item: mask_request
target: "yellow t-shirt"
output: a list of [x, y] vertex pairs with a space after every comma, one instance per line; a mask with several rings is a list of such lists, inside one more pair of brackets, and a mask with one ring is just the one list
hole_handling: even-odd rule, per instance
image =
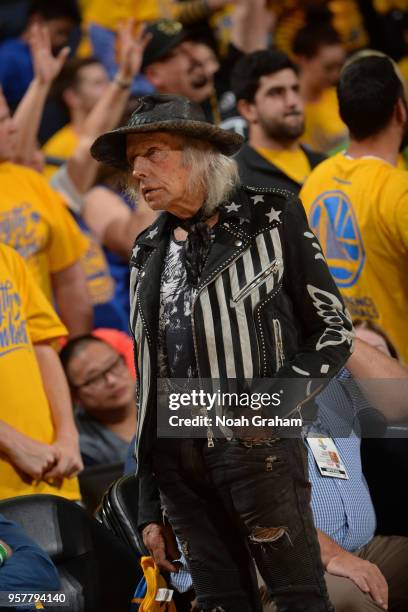
[[375, 10], [381, 14], [389, 13], [394, 10], [406, 11], [407, 7], [406, 0], [374, 0], [373, 3]]
[[408, 363], [408, 327], [407, 323], [408, 299], [408, 172], [400, 170], [380, 159], [372, 157], [349, 159], [341, 153], [323, 162], [314, 169], [302, 189], [300, 195], [308, 216], [310, 225], [320, 241], [332, 274], [344, 298], [352, 317], [371, 320], [380, 325], [389, 336], [402, 358]]
[[348, 132], [339, 115], [337, 95], [335, 88], [330, 88], [325, 90], [319, 100], [315, 102], [310, 102], [305, 104], [305, 131], [301, 138], [301, 142], [307, 145], [312, 149], [323, 153], [327, 153], [332, 149], [341, 144], [348, 136]]
[[[66, 336], [67, 332], [41, 291], [33, 280], [26, 265], [20, 256], [12, 249], [0, 243], [0, 382], [1, 388], [0, 419], [20, 432], [38, 441], [49, 444], [54, 441], [54, 428], [50, 408], [43, 385], [41, 375], [32, 344]], [[79, 487], [77, 479], [65, 479], [60, 487], [52, 486], [44, 482], [27, 483], [9, 462], [0, 457], [0, 499], [21, 495], [40, 493], [56, 494], [72, 499], [80, 499]]]
[[85, 19], [87, 23], [92, 22], [101, 26], [112, 30], [116, 30], [120, 22], [133, 17], [137, 22], [151, 21], [161, 18], [171, 18], [173, 15], [172, 5], [174, 4], [174, 0], [142, 0], [117, 0], [110, 2], [106, 2], [106, 0], [92, 0], [87, 7], [85, 14]]
[[90, 298], [93, 305], [104, 304], [114, 298], [115, 288], [115, 281], [110, 273], [109, 266], [102, 248], [96, 239], [89, 233], [88, 235], [89, 247], [81, 259], [81, 263], [85, 273], [87, 282], [87, 286]]
[[295, 151], [273, 151], [269, 149], [260, 147], [255, 150], [269, 162], [273, 164], [277, 167], [290, 178], [300, 184], [303, 184], [309, 175], [311, 171], [309, 160], [303, 150], [299, 148]]
[[[332, 14], [332, 22], [333, 26], [339, 34], [343, 44], [348, 52], [367, 46], [369, 41], [364, 22], [357, 0], [328, 0], [327, 7]], [[296, 34], [306, 23], [306, 15], [305, 2], [298, 0], [268, 0], [267, 6], [271, 11], [277, 21], [274, 32], [274, 44], [280, 49], [289, 55], [292, 53], [293, 41]]]
[[50, 275], [64, 269], [79, 260], [88, 247], [88, 241], [81, 233], [65, 206], [64, 201], [59, 194], [51, 189], [45, 179], [35, 171], [9, 162], [1, 162], [0, 167], [0, 242], [15, 248], [26, 261], [36, 281], [51, 302], [52, 294]]
[[[68, 160], [74, 153], [79, 143], [79, 136], [74, 131], [71, 124], [68, 124], [54, 134], [44, 145], [42, 149], [43, 152], [46, 156], [58, 158], [64, 160]], [[58, 170], [59, 166], [47, 164], [43, 174], [48, 181], [57, 170]]]
[[405, 81], [407, 88], [408, 86], [408, 57], [404, 57], [399, 63], [398, 66], [401, 73]]

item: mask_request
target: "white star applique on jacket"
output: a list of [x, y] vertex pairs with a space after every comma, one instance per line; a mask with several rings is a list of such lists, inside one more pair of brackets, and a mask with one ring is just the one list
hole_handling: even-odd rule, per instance
[[147, 234], [146, 238], [150, 239], [154, 238], [154, 236], [158, 233], [158, 229], [157, 227], [153, 229]]
[[280, 221], [280, 219], [279, 217], [281, 213], [281, 211], [277, 211], [272, 207], [269, 213], [266, 213], [266, 217], [268, 218], [269, 222], [276, 221]]
[[233, 202], [230, 204], [225, 206], [225, 210], [226, 209], [228, 213], [233, 212], [237, 212], [241, 205], [238, 205]]

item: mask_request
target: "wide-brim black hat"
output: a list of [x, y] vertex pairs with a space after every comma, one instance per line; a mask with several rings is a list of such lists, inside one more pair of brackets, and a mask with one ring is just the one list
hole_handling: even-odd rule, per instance
[[243, 143], [243, 138], [235, 133], [224, 130], [206, 121], [203, 111], [199, 105], [182, 96], [162, 94], [153, 94], [141, 98], [137, 107], [129, 119], [128, 124], [98, 137], [91, 147], [91, 154], [96, 160], [121, 169], [129, 169], [126, 152], [127, 134], [133, 134], [164, 131], [192, 137], [212, 143], [221, 153], [230, 156], [237, 152]]

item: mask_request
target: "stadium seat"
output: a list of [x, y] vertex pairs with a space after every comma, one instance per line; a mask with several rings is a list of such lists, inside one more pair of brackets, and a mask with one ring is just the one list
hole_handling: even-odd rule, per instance
[[[30, 537], [48, 553], [56, 565], [60, 575], [62, 585], [61, 590], [66, 596], [68, 604], [65, 608], [71, 612], [129, 612], [130, 603], [136, 585], [142, 576], [142, 572], [135, 554], [116, 537], [93, 518], [88, 515], [85, 510], [75, 503], [56, 496], [48, 495], [32, 495], [8, 499], [0, 502], [0, 513], [22, 526]], [[61, 607], [51, 607], [47, 606], [47, 610], [61, 611]]]
[[110, 485], [119, 478], [123, 473], [123, 462], [117, 462], [117, 463], [98, 465], [86, 468], [79, 476], [79, 481], [82, 500], [86, 509], [90, 515], [93, 515], [96, 509], [100, 503], [103, 495]]
[[137, 556], [145, 555], [149, 554], [143, 544], [141, 536], [137, 528], [137, 519], [139, 488], [137, 479], [135, 475], [131, 474], [120, 478], [110, 486], [103, 497], [101, 504], [96, 513], [96, 518], [108, 529], [114, 532], [128, 546], [132, 549]]

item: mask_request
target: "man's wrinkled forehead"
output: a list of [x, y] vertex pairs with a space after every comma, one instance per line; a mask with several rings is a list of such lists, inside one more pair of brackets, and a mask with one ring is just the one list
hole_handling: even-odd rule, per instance
[[126, 146], [127, 158], [129, 162], [138, 155], [142, 155], [151, 147], [164, 145], [171, 148], [173, 147], [180, 148], [183, 144], [185, 139], [181, 135], [160, 131], [155, 132], [131, 134], [128, 134], [126, 138]]

